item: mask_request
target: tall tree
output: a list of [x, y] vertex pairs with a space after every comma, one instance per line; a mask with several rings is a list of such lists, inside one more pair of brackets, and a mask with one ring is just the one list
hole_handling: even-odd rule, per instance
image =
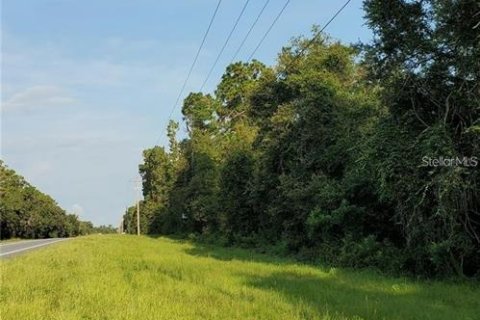
[[479, 121], [480, 115], [480, 35], [479, 28], [480, 4], [477, 0], [454, 1], [439, 0], [419, 1], [391, 0], [387, 1], [369, 0], [365, 2], [368, 23], [376, 35], [372, 45], [367, 46], [366, 61], [369, 67], [371, 79], [383, 85], [382, 99], [389, 111], [389, 116], [383, 121], [373, 142], [372, 161], [376, 161], [376, 170], [380, 195], [395, 206], [396, 221], [402, 225], [408, 250], [412, 255], [412, 263], [419, 272], [432, 272], [436, 270], [452, 269], [460, 274], [477, 272], [480, 264], [480, 223], [479, 168], [464, 166], [422, 166], [424, 157], [433, 158], [460, 158], [478, 156], [480, 141]]

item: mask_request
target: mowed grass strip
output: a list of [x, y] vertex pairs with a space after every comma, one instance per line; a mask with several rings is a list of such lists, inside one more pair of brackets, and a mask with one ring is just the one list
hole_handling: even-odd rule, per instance
[[50, 246], [22, 256], [0, 262], [2, 277], [0, 303], [2, 320], [55, 319], [63, 320], [76, 319], [322, 319], [480, 319], [480, 288], [474, 284], [459, 284], [436, 282], [420, 282], [397, 278], [390, 278], [366, 271], [361, 272], [306, 266], [290, 261], [253, 253], [247, 250], [203, 246], [164, 238], [154, 238], [123, 235], [99, 235], [80, 238]]

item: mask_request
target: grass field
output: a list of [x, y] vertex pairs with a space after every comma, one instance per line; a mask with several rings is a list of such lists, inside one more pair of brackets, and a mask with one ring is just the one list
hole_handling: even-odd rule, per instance
[[381, 319], [480, 319], [480, 287], [476, 285], [430, 282], [419, 282], [398, 278], [389, 278], [372, 273], [305, 266], [290, 261], [252, 253], [245, 250], [204, 246], [162, 238], [155, 238], [120, 235], [100, 235], [80, 238], [50, 246], [13, 259], [0, 262], [2, 278], [0, 301], [2, 320], [55, 319], [61, 320], [76, 319], [143, 319]]

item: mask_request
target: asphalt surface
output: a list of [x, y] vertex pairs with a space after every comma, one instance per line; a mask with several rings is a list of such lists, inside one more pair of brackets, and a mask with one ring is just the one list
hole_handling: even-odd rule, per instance
[[64, 241], [69, 239], [67, 238], [53, 238], [49, 239], [24, 240], [16, 242], [11, 242], [3, 244], [0, 244], [0, 259], [8, 258], [27, 253], [44, 247], [55, 243]]

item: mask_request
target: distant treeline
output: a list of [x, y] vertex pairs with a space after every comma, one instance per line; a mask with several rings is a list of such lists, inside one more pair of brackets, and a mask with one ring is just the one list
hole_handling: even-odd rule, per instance
[[19, 238], [24, 238], [29, 239], [38, 238], [61, 237], [69, 237], [98, 232], [91, 222], [80, 221], [76, 215], [72, 214], [68, 214], [49, 196], [41, 192], [30, 184], [13, 170], [8, 168], [1, 160], [0, 163], [0, 239]]
[[[141, 204], [141, 228], [144, 233], [181, 234], [221, 242], [226, 245], [241, 245], [284, 254], [295, 254], [298, 258], [351, 267], [375, 267], [391, 273], [408, 273], [425, 276], [478, 275], [480, 267], [480, 167], [474, 163], [480, 155], [480, 3], [476, 0], [454, 1], [401, 1], [367, 0], [365, 4], [367, 22], [376, 36], [371, 44], [348, 46], [331, 40], [315, 31], [312, 39], [298, 38], [282, 50], [275, 67], [268, 67], [257, 61], [230, 64], [213, 94], [191, 93], [184, 101], [182, 110], [189, 137], [180, 142], [175, 139], [179, 124], [171, 121], [168, 127], [169, 148], [155, 147], [144, 151], [140, 172], [143, 178], [143, 200]], [[135, 233], [135, 211], [133, 206], [124, 217], [124, 227], [127, 232]], [[454, 165], [439, 165], [437, 160], [446, 158], [463, 159]]]
[[97, 226], [93, 227], [89, 233], [98, 233], [105, 234], [118, 233], [118, 229], [115, 227], [111, 225], [99, 225], [101, 226]]

